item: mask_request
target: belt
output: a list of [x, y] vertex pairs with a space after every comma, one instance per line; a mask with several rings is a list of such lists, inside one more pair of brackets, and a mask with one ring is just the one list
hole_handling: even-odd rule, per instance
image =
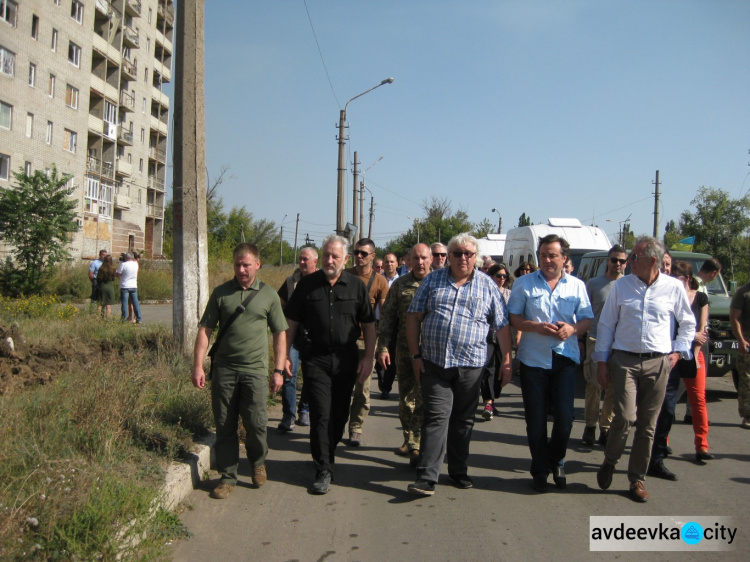
[[614, 349], [613, 351], [621, 352], [628, 355], [637, 357], [642, 358], [657, 358], [662, 357], [669, 354], [660, 352], [633, 352], [620, 349]]

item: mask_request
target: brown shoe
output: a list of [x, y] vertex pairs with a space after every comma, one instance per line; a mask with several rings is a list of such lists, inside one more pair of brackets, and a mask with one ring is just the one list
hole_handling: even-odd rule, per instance
[[266, 483], [267, 477], [266, 469], [265, 465], [262, 465], [253, 470], [252, 481], [253, 485], [257, 488], [261, 487], [262, 485]]
[[225, 483], [221, 483], [213, 489], [210, 493], [210, 497], [214, 499], [226, 499], [231, 491], [233, 487], [232, 485]]
[[420, 459], [420, 453], [419, 449], [413, 449], [410, 454], [410, 458], [409, 462], [410, 466], [415, 467], [417, 467]]
[[637, 502], [643, 503], [647, 502], [650, 496], [646, 490], [643, 481], [636, 481], [631, 484], [630, 489], [630, 494], [632, 499]]
[[395, 454], [399, 456], [405, 456], [403, 457], [409, 456], [409, 448], [408, 443], [405, 442], [398, 448], [394, 451]]

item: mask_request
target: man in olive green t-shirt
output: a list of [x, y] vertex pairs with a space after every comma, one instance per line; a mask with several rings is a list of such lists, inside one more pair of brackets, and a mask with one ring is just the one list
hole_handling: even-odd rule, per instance
[[738, 289], [731, 301], [730, 308], [730, 321], [731, 327], [738, 344], [738, 354], [736, 360], [736, 369], [738, 373], [738, 408], [741, 419], [741, 426], [750, 430], [750, 351], [748, 347], [750, 343], [750, 283]]
[[215, 452], [217, 469], [221, 476], [220, 484], [211, 492], [211, 498], [225, 499], [237, 481], [239, 454], [238, 420], [241, 415], [246, 432], [246, 452], [253, 470], [252, 481], [257, 488], [266, 482], [265, 458], [267, 454], [267, 410], [268, 353], [267, 332], [269, 327], [273, 335], [275, 369], [268, 386], [273, 393], [282, 387], [286, 349], [285, 331], [288, 327], [277, 292], [270, 287], [261, 283], [255, 276], [261, 265], [257, 246], [244, 242], [235, 248], [233, 255], [235, 277], [214, 289], [200, 322], [195, 344], [192, 383], [198, 388], [204, 388], [206, 377], [203, 366], [211, 335], [217, 325], [226, 325], [235, 311], [254, 291], [258, 293], [228, 328], [212, 358], [212, 373], [211, 396], [216, 428]]

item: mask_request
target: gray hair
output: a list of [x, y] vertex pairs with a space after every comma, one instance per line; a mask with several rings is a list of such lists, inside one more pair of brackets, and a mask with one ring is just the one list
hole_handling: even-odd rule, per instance
[[445, 248], [447, 249], [444, 244], [443, 244], [439, 242], [435, 242], [437, 243], [434, 243], [430, 246], [430, 250], [433, 252], [440, 249]]
[[468, 244], [472, 244], [476, 253], [478, 246], [477, 239], [473, 236], [467, 232], [468, 233], [461, 233], [454, 236], [448, 243], [448, 251], [451, 252], [458, 246], [465, 246]]
[[318, 261], [319, 257], [318, 253], [316, 249], [310, 246], [304, 246], [300, 251], [300, 255], [304, 252], [306, 251], [312, 254], [313, 258]]
[[324, 239], [321, 246], [321, 249], [325, 248], [327, 245], [339, 243], [342, 247], [344, 256], [349, 254], [349, 241], [345, 238], [339, 235], [331, 234]]
[[645, 236], [640, 236], [634, 242], [634, 248], [640, 245], [644, 245], [644, 254], [647, 256], [656, 258], [656, 264], [658, 268], [661, 268], [662, 262], [665, 252], [665, 247], [659, 240], [653, 237]]

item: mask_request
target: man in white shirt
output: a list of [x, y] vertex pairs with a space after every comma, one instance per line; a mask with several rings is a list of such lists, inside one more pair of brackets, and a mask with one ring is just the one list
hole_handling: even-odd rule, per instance
[[120, 279], [121, 307], [122, 320], [127, 322], [128, 314], [128, 303], [131, 299], [132, 301], [136, 317], [136, 324], [142, 323], [142, 318], [137, 293], [138, 262], [134, 260], [134, 255], [129, 252], [124, 255], [124, 260], [118, 267], [116, 274]]
[[[631, 498], [638, 502], [646, 502], [649, 498], [644, 482], [650, 459], [656, 421], [664, 398], [669, 373], [681, 356], [687, 359], [692, 358], [691, 347], [695, 332], [695, 319], [682, 283], [676, 279], [659, 273], [665, 249], [656, 238], [640, 237], [629, 257], [632, 273], [615, 282], [607, 299], [598, 323], [596, 347], [592, 359], [598, 362], [598, 380], [602, 387], [612, 385], [614, 398], [614, 414], [606, 444], [605, 459], [597, 474], [597, 481], [601, 489], [607, 489], [611, 484], [615, 466], [624, 450], [630, 428], [636, 426], [628, 467]], [[676, 340], [672, 338], [673, 321], [679, 326]]]

